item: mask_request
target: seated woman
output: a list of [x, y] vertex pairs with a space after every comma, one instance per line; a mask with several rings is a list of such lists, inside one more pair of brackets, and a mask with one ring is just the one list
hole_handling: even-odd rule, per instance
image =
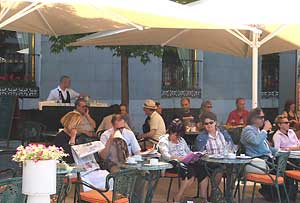
[[291, 128], [290, 130], [290, 123], [287, 117], [283, 115], [280, 115], [276, 117], [275, 121], [278, 128], [278, 129], [274, 135], [273, 138], [274, 146], [276, 149], [287, 150], [287, 151], [300, 150], [300, 142], [295, 133]]
[[[182, 121], [178, 118], [173, 120], [169, 126], [168, 130], [166, 135], [161, 136], [158, 144], [159, 150], [162, 156], [165, 161], [178, 160], [179, 162], [183, 160], [187, 154], [191, 151], [188, 146], [184, 139], [181, 136], [185, 133], [185, 128]], [[197, 171], [197, 167], [198, 163], [191, 163], [187, 165], [181, 162], [180, 164], [185, 166], [180, 168], [180, 174], [179, 174], [182, 179], [182, 183], [179, 189], [179, 191], [176, 195], [173, 200], [175, 202], [180, 202], [180, 201], [185, 190], [188, 187], [192, 184], [195, 178]], [[172, 171], [178, 171], [177, 167], [172, 169]]]
[[[224, 154], [224, 149], [230, 145], [234, 145], [231, 138], [227, 131], [221, 131], [217, 126], [217, 118], [215, 114], [211, 112], [206, 112], [201, 115], [200, 119], [203, 124], [204, 128], [196, 138], [195, 143], [196, 151], [206, 151], [208, 155], [217, 154]], [[202, 167], [197, 169], [197, 170], [201, 171], [203, 180], [200, 183], [200, 194], [203, 199], [207, 199], [207, 192], [208, 184], [209, 180], [207, 172], [203, 164]], [[215, 177], [218, 186], [221, 181], [222, 173], [218, 173]], [[212, 164], [207, 166], [212, 169], [216, 169], [223, 166], [216, 164]]]
[[71, 152], [71, 146], [76, 144], [77, 127], [78, 127], [81, 122], [81, 114], [78, 112], [73, 111], [66, 114], [62, 117], [60, 121], [64, 128], [63, 131], [59, 132], [56, 136], [54, 140], [54, 145], [58, 147], [62, 147], [66, 153], [70, 155], [68, 157], [64, 157], [64, 161], [69, 164], [75, 163]]
[[298, 118], [295, 108], [296, 106], [294, 101], [293, 100], [289, 100], [285, 102], [284, 110], [282, 114], [283, 115], [287, 117], [287, 118], [290, 122], [290, 127], [295, 130], [298, 131], [300, 130], [299, 118]]

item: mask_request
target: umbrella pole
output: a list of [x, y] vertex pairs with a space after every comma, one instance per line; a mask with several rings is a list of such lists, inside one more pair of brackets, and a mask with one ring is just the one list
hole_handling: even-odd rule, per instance
[[253, 32], [253, 36], [252, 53], [252, 108], [257, 108], [258, 106], [258, 46], [259, 48], [258, 43], [259, 34], [255, 32]]

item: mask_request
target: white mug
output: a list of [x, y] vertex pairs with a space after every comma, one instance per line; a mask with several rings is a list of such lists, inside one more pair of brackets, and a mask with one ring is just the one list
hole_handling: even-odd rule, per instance
[[128, 157], [127, 160], [128, 163], [136, 163], [136, 161], [134, 157]]
[[158, 159], [154, 158], [151, 158], [150, 161], [150, 165], [157, 165], [158, 163]]
[[134, 155], [135, 159], [135, 161], [143, 161], [142, 156], [140, 155]]
[[228, 153], [228, 158], [231, 159], [235, 159], [236, 158], [236, 154], [232, 153]]

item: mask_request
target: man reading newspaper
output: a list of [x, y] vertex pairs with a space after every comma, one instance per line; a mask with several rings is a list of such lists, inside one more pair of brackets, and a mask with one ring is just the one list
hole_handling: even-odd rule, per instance
[[[100, 166], [99, 165], [96, 161], [93, 153], [97, 153], [103, 149], [104, 149], [104, 145], [99, 141], [93, 141], [95, 142], [85, 143], [87, 144], [76, 145], [72, 146], [72, 152], [74, 160], [76, 164], [81, 166], [86, 170], [83, 172], [81, 172], [81, 176], [82, 180], [98, 188], [105, 188], [106, 178], [106, 176], [110, 173], [106, 170], [101, 170]], [[87, 191], [91, 189], [83, 185], [83, 191]], [[112, 183], [109, 184], [112, 186]]]

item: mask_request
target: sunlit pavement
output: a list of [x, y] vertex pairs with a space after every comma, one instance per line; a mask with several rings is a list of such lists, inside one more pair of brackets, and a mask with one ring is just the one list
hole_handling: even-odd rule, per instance
[[[169, 179], [161, 178], [156, 189], [155, 194], [153, 199], [153, 203], [166, 203], [168, 187], [169, 183]], [[195, 181], [194, 184], [184, 193], [185, 197], [192, 197], [196, 195], [197, 191], [197, 184]], [[255, 199], [255, 203], [268, 203], [270, 202], [264, 200], [262, 196], [258, 193], [258, 188], [259, 190], [260, 186], [257, 186], [256, 190]], [[251, 201], [251, 194], [253, 186], [254, 185], [249, 185], [249, 187], [247, 183], [247, 188], [246, 203], [250, 203]], [[171, 191], [171, 196], [168, 202], [172, 202], [172, 196], [176, 193], [177, 189], [177, 181], [173, 181], [173, 183]], [[74, 191], [72, 187], [72, 190], [67, 198], [67, 203], [72, 203], [73, 201], [73, 197]], [[296, 202], [300, 202], [300, 194], [298, 194]], [[195, 199], [194, 203], [200, 202]], [[222, 182], [221, 185], [223, 185]]]

